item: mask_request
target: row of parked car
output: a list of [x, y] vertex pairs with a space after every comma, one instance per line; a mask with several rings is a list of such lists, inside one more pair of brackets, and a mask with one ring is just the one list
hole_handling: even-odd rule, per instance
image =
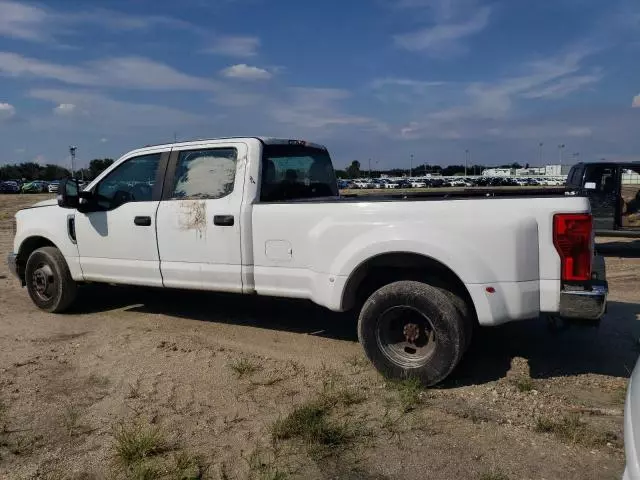
[[0, 193], [10, 194], [25, 193], [56, 193], [58, 189], [59, 181], [29, 181], [10, 180], [0, 182]]
[[522, 177], [419, 177], [417, 178], [388, 178], [360, 179], [346, 180], [342, 179], [338, 181], [340, 189], [385, 189], [408, 188], [428, 188], [461, 187], [532, 186], [560, 186], [565, 184], [565, 177], [546, 177], [542, 178]]

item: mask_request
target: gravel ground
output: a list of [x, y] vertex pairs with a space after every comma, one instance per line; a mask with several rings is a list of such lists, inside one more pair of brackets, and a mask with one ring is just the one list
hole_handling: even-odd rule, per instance
[[[603, 239], [611, 291], [608, 313], [598, 329], [551, 325], [544, 319], [479, 330], [460, 367], [444, 385], [424, 391], [409, 383], [397, 384], [383, 380], [364, 359], [357, 342], [354, 316], [332, 313], [305, 302], [190, 292], [107, 286], [84, 286], [73, 312], [63, 315], [49, 315], [36, 309], [2, 263], [0, 269], [0, 479], [197, 478], [230, 479], [332, 478], [365, 479], [620, 479], [623, 470], [622, 413], [626, 381], [638, 355], [640, 301], [638, 244], [618, 239]], [[11, 250], [11, 221], [14, 211], [45, 196], [0, 196], [0, 251]]]

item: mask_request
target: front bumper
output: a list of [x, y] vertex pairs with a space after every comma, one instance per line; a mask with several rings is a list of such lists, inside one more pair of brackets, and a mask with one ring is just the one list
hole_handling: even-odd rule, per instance
[[18, 278], [19, 278], [18, 268], [17, 261], [17, 254], [13, 253], [11, 253], [7, 255], [7, 264], [9, 269], [12, 274]]
[[565, 289], [561, 291], [560, 298], [560, 309], [559, 313], [561, 318], [581, 320], [598, 320], [605, 314], [608, 291], [608, 286], [606, 281], [591, 285], [589, 289], [574, 290]]

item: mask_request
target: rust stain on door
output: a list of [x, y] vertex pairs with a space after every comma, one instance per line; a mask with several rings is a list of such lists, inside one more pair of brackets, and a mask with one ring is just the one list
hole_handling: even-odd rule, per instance
[[181, 230], [195, 230], [201, 239], [206, 233], [207, 222], [206, 207], [206, 201], [201, 201], [187, 200], [180, 203], [180, 210], [179, 225]]

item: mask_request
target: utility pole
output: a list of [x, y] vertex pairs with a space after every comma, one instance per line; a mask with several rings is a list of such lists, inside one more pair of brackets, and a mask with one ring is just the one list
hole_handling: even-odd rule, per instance
[[371, 178], [371, 158], [368, 159], [369, 169], [369, 178]]
[[410, 156], [410, 167], [409, 176], [411, 179], [412, 175], [412, 168], [414, 155], [412, 153]]
[[560, 174], [562, 173], [562, 169], [563, 153], [563, 149], [565, 148], [565, 144], [559, 144], [558, 147], [558, 152], [560, 168]]
[[467, 176], [467, 172], [469, 161], [470, 156], [470, 152], [469, 149], [466, 149], [465, 152], [465, 177]]
[[77, 148], [77, 146], [70, 146], [69, 149], [70, 154], [71, 158], [71, 177], [74, 178], [75, 174], [75, 159]]
[[542, 167], [543, 165], [543, 147], [544, 143], [542, 142], [541, 141], [538, 145], [539, 149], [539, 167]]

